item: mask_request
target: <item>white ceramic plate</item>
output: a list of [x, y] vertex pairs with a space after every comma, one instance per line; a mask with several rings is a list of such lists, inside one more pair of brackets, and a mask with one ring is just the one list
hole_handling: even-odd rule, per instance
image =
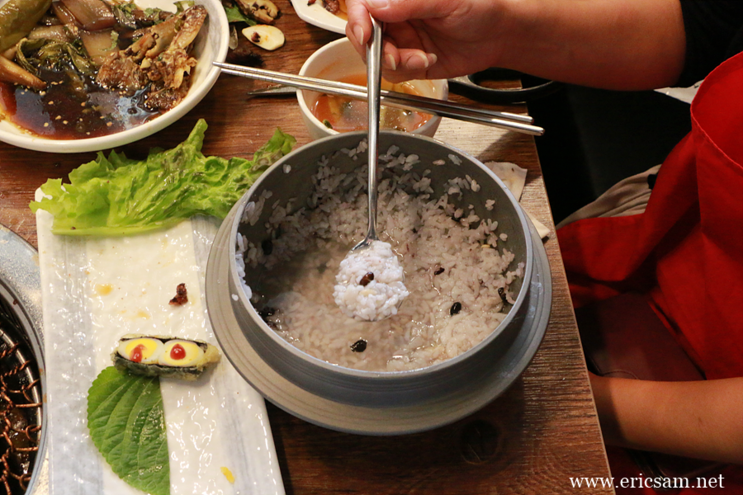
[[[217, 344], [208, 321], [203, 293], [206, 260], [218, 223], [204, 217], [184, 221], [171, 228], [133, 236], [88, 238], [53, 235], [51, 231], [52, 216], [40, 209], [36, 214], [39, 251], [47, 380], [49, 495], [139, 495], [143, 493], [126, 484], [114, 474], [93, 445], [86, 424], [87, 392], [92, 382], [102, 369], [112, 365], [110, 355], [120, 337], [128, 333], [169, 336], [201, 340]], [[170, 463], [170, 495], [236, 495], [240, 494], [285, 495], [264, 400], [240, 376], [223, 355], [219, 364], [195, 382], [187, 382], [175, 379], [161, 379], [160, 386], [163, 399]], [[168, 305], [179, 283], [185, 283], [189, 302], [182, 306]], [[235, 478], [231, 481], [221, 468], [227, 468]]]
[[[194, 46], [194, 54], [198, 59], [198, 63], [193, 72], [191, 89], [185, 99], [173, 109], [144, 124], [122, 132], [102, 137], [73, 140], [55, 140], [36, 136], [4, 120], [0, 121], [0, 140], [19, 147], [39, 151], [57, 153], [74, 153], [104, 150], [124, 145], [144, 138], [161, 130], [178, 120], [199, 103], [214, 85], [220, 73], [219, 69], [213, 66], [212, 62], [225, 60], [228, 48], [229, 36], [228, 22], [220, 0], [195, 0], [196, 4], [204, 5], [208, 12], [208, 19]], [[173, 0], [135, 0], [136, 5], [145, 8], [156, 7], [174, 12]], [[7, 0], [0, 0], [1, 5]]]
[[322, 6], [321, 1], [317, 1], [312, 5], [308, 5], [308, 0], [290, 0], [298, 16], [303, 20], [308, 23], [330, 31], [345, 35], [345, 29], [347, 22], [339, 17], [329, 12]]

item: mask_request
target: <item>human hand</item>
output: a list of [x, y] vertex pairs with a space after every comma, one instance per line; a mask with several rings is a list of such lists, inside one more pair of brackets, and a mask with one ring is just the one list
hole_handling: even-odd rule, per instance
[[491, 67], [512, 69], [547, 79], [608, 89], [637, 90], [668, 86], [676, 81], [684, 65], [686, 44], [682, 11], [678, 0], [634, 0], [629, 10], [625, 1], [617, 0], [570, 2], [563, 0], [346, 0], [348, 15], [346, 34], [357, 51], [364, 57], [366, 44], [372, 32], [369, 15], [385, 23], [385, 40], [383, 48], [383, 75], [390, 81], [397, 82], [408, 79], [441, 79], [470, 74]]
[[383, 54], [383, 72], [386, 79], [395, 82], [413, 79], [440, 79], [473, 73], [493, 66], [503, 48], [498, 42], [500, 25], [501, 0], [347, 0], [348, 21], [345, 33], [360, 56], [365, 57], [366, 44], [372, 33], [370, 15], [385, 23]]

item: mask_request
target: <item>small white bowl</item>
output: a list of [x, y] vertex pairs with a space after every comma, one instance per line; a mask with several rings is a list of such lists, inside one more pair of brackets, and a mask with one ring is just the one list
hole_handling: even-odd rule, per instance
[[[342, 38], [326, 45], [314, 52], [305, 62], [299, 71], [301, 75], [336, 81], [344, 77], [366, 73], [366, 66], [354, 49], [348, 38]], [[321, 93], [298, 90], [297, 97], [303, 120], [313, 140], [332, 135], [340, 133], [324, 125], [311, 111]], [[448, 85], [446, 80], [417, 80], [411, 82], [422, 96], [439, 99], [446, 100], [448, 96]], [[431, 119], [412, 133], [433, 137], [441, 121], [439, 116], [434, 115]]]
[[[224, 62], [227, 53], [229, 40], [229, 27], [226, 15], [220, 0], [195, 0], [196, 4], [204, 5], [208, 12], [208, 18], [195, 43], [193, 55], [199, 60], [192, 72], [192, 84], [187, 96], [173, 109], [139, 126], [114, 134], [93, 138], [69, 140], [58, 140], [41, 137], [20, 128], [7, 120], [0, 120], [0, 141], [23, 148], [39, 151], [55, 153], [74, 153], [104, 150], [128, 144], [154, 134], [178, 120], [197, 105], [204, 98], [216, 81], [220, 72], [219, 68], [213, 66], [213, 62]], [[160, 8], [164, 10], [175, 11], [174, 0], [137, 0], [136, 4], [143, 8]], [[0, 0], [0, 4], [6, 3]]]

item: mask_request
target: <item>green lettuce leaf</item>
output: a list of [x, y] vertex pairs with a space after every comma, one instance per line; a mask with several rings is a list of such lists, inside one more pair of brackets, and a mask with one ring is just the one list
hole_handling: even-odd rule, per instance
[[95, 160], [80, 166], [69, 174], [70, 183], [63, 185], [61, 179], [49, 179], [40, 189], [48, 197], [30, 204], [32, 211], [43, 209], [54, 215], [52, 233], [64, 235], [128, 235], [168, 227], [197, 214], [209, 215], [224, 218], [234, 204], [268, 167], [291, 150], [297, 140], [277, 129], [271, 139], [251, 159], [207, 157], [201, 153], [207, 123], [203, 119], [198, 121], [187, 140], [170, 150], [152, 149], [145, 160], [134, 160], [114, 151], [107, 157], [100, 152]]
[[230, 7], [226, 6], [224, 7], [226, 14], [229, 23], [243, 22], [248, 24], [250, 26], [256, 25], [256, 21], [255, 21], [249, 17], [244, 15], [237, 6], [232, 6]]
[[114, 472], [129, 485], [152, 495], [168, 495], [170, 491], [169, 461], [165, 421], [159, 379], [131, 375], [122, 373], [112, 366], [103, 370], [94, 381], [88, 392], [88, 426], [92, 441]]

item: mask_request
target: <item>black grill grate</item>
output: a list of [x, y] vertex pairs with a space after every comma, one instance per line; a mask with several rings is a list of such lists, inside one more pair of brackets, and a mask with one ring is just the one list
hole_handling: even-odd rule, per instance
[[41, 388], [38, 369], [35, 358], [24, 338], [25, 333], [20, 322], [7, 302], [0, 296], [0, 494], [25, 494], [31, 478], [39, 447], [42, 420]]

